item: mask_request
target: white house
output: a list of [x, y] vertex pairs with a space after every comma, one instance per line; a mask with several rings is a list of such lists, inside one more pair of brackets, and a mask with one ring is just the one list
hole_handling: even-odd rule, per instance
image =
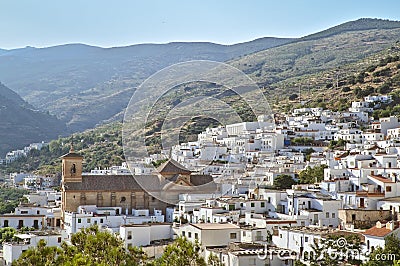
[[365, 238], [366, 247], [366, 251], [368, 251], [372, 252], [375, 248], [380, 247], [384, 248], [385, 244], [385, 237], [392, 234], [398, 237], [400, 237], [400, 232], [399, 223], [396, 221], [382, 222], [378, 221], [375, 226], [365, 231], [363, 234]]
[[60, 246], [62, 242], [61, 234], [54, 232], [40, 231], [42, 232], [31, 232], [28, 234], [16, 234], [15, 236], [16, 240], [12, 242], [4, 243], [3, 246], [3, 258], [5, 262], [5, 265], [11, 265], [14, 260], [18, 259], [23, 252], [27, 250], [31, 247], [36, 247], [38, 242], [43, 239], [45, 240], [48, 246]]
[[120, 229], [119, 234], [123, 241], [126, 248], [137, 246], [149, 246], [154, 241], [168, 240], [172, 238], [172, 224], [168, 223], [155, 223], [151, 224], [133, 224], [121, 225]]
[[189, 240], [193, 242], [198, 240], [200, 244], [204, 247], [227, 246], [231, 242], [236, 242], [240, 241], [240, 227], [234, 224], [228, 223], [221, 224], [217, 223], [200, 223], [196, 224], [189, 224], [178, 227], [174, 229], [177, 235], [185, 237]]

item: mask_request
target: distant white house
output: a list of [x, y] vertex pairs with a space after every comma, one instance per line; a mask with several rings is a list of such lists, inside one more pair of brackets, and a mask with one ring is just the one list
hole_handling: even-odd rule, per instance
[[48, 246], [60, 246], [62, 242], [62, 238], [60, 233], [49, 231], [41, 231], [39, 232], [31, 232], [28, 234], [16, 234], [15, 236], [16, 240], [12, 242], [8, 242], [3, 244], [3, 258], [5, 262], [5, 265], [11, 265], [13, 261], [19, 258], [23, 252], [27, 250], [32, 247], [36, 247], [38, 242], [43, 239]]
[[155, 241], [170, 240], [172, 237], [172, 224], [168, 223], [155, 223], [151, 224], [131, 224], [121, 225], [119, 232], [119, 235], [122, 239], [126, 248], [137, 246], [148, 246]]
[[240, 241], [240, 234], [241, 230], [239, 226], [229, 223], [199, 223], [195, 224], [187, 224], [173, 229], [178, 236], [182, 236], [193, 242], [198, 241], [204, 247], [227, 246], [231, 242], [236, 242]]

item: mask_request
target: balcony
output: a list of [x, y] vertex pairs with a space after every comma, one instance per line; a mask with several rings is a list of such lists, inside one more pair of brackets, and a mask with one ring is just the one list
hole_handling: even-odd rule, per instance
[[371, 192], [365, 191], [356, 191], [356, 196], [361, 197], [384, 197], [385, 195], [385, 193], [381, 191], [377, 190], [375, 190]]

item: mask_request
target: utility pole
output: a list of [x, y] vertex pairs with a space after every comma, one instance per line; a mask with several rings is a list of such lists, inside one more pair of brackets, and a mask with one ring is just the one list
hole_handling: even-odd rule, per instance
[[301, 103], [301, 85], [299, 85], [299, 103]]
[[338, 90], [339, 86], [339, 72], [337, 72], [336, 75], [336, 87]]

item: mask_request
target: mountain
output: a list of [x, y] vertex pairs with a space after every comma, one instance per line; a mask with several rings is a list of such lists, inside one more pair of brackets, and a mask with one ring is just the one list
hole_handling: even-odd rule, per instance
[[0, 157], [4, 157], [5, 153], [16, 148], [21, 148], [24, 146], [34, 142], [47, 141], [66, 133], [66, 128], [64, 123], [63, 123], [55, 117], [45, 113], [35, 110], [17, 94], [4, 85], [0, 83]]
[[333, 36], [333, 35], [351, 31], [356, 31], [376, 29], [395, 29], [400, 27], [400, 21], [395, 21], [379, 19], [366, 18], [362, 18], [357, 20], [353, 21], [346, 22], [342, 24], [338, 25], [314, 34], [309, 35], [299, 39], [299, 41], [318, 39]]
[[0, 79], [16, 91], [30, 103], [41, 110], [47, 110], [54, 114], [67, 123], [71, 130], [81, 130], [92, 127], [100, 122], [111, 118], [125, 108], [134, 89], [146, 78], [158, 70], [175, 63], [196, 59], [220, 61], [224, 61], [251, 53], [287, 43], [294, 39], [270, 38], [262, 38], [249, 42], [231, 45], [222, 45], [211, 43], [182, 43], [178, 42], [165, 44], [142, 44], [123, 47], [103, 48], [79, 44], [70, 44], [38, 49], [32, 47], [10, 50], [0, 54]]
[[400, 40], [400, 22], [372, 19], [362, 19], [345, 23], [324, 31], [307, 36], [290, 43], [255, 53], [232, 60], [229, 63], [243, 71], [263, 86], [274, 88], [277, 83], [291, 78], [296, 79], [300, 77], [321, 71], [336, 68], [340, 66], [360, 60], [370, 55], [387, 49]]
[[70, 44], [38, 49], [31, 47], [11, 50], [0, 53], [0, 78], [32, 105], [41, 110], [49, 111], [65, 122], [71, 131], [80, 131], [104, 123], [121, 119], [124, 109], [136, 87], [145, 79], [162, 68], [178, 62], [197, 59], [224, 61], [242, 70], [267, 90], [272, 96], [290, 94], [295, 88], [290, 84], [295, 84], [295, 79], [302, 79], [312, 74], [333, 69], [360, 60], [390, 47], [400, 39], [400, 22], [375, 19], [359, 19], [359, 20], [347, 22], [329, 29], [297, 39], [262, 38], [251, 42], [232, 45], [221, 45], [210, 43], [191, 43], [143, 44], [124, 47], [103, 48], [79, 44]]

